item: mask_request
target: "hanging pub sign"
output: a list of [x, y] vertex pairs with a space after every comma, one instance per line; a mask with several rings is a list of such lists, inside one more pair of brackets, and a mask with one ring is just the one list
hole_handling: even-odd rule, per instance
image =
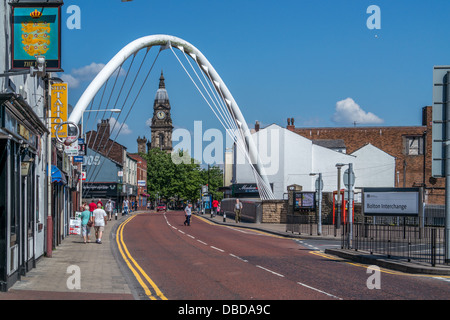
[[45, 57], [46, 64], [45, 66], [47, 71], [61, 71], [61, 3], [47, 3], [46, 2], [29, 4], [11, 3], [12, 9], [12, 66], [11, 70], [28, 69], [36, 64], [36, 56], [40, 55]]
[[58, 126], [62, 123], [66, 122], [68, 118], [68, 87], [67, 83], [55, 83], [51, 85], [51, 97], [50, 101], [51, 105], [51, 130], [52, 138], [56, 138], [56, 132], [59, 128], [58, 135], [60, 137], [67, 137], [68, 133], [68, 126], [64, 125]]

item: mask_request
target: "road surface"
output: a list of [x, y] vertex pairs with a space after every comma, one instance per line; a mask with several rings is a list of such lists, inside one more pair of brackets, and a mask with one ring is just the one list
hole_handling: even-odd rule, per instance
[[370, 267], [327, 255], [311, 246], [297, 240], [267, 234], [259, 231], [227, 226], [217, 225], [194, 215], [190, 226], [184, 226], [184, 212], [171, 212], [162, 213], [145, 213], [132, 216], [117, 229], [117, 243], [128, 266], [144, 289], [149, 299], [188, 300], [250, 300], [254, 299], [273, 300], [343, 300], [356, 299], [367, 300], [378, 299], [389, 300], [396, 299], [405, 300], [416, 299], [447, 300], [450, 296], [450, 278], [407, 274]]

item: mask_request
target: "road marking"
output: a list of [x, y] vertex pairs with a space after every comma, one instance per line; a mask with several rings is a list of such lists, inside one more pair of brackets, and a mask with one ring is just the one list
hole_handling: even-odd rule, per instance
[[248, 260], [246, 260], [240, 257], [230, 253], [229, 255], [240, 260], [244, 262], [248, 262]]
[[334, 298], [339, 300], [343, 300], [343, 299], [331, 294], [326, 292], [310, 286], [300, 282], [297, 282], [298, 284], [310, 289], [314, 290], [321, 293]]
[[126, 246], [123, 240], [123, 230], [126, 224], [133, 219], [137, 215], [132, 216], [118, 226], [116, 233], [116, 241], [119, 250], [123, 258], [127, 265], [135, 276], [137, 280], [140, 284], [149, 298], [153, 300], [157, 300], [157, 298], [153, 295], [151, 291], [142, 279], [141, 275], [144, 277], [154, 290], [156, 294], [160, 299], [164, 300], [168, 300], [153, 281], [144, 271], [134, 259], [131, 255]]
[[239, 231], [243, 232], [242, 230], [252, 231], [250, 232], [244, 232], [246, 233], [256, 235], [264, 235], [276, 238], [285, 239], [293, 239], [290, 237], [284, 236], [280, 236], [262, 231], [249, 228], [240, 227], [236, 226], [225, 225], [217, 224], [207, 219], [197, 215], [193, 215], [193, 217], [197, 218], [208, 224], [219, 227], [224, 227], [229, 228], [235, 231]]
[[212, 248], [219, 251], [224, 252], [224, 250], [218, 248], [213, 246], [209, 246]]
[[284, 275], [280, 274], [268, 269], [263, 267], [259, 265], [257, 265], [255, 266], [271, 273], [280, 277], [284, 277]]
[[448, 278], [441, 277], [435, 276], [432, 278], [443, 281], [450, 282], [450, 279]]
[[180, 233], [185, 234], [185, 232], [181, 230], [178, 230]]
[[205, 245], [206, 245], [208, 244], [198, 239], [197, 240], [197, 241]]
[[191, 235], [187, 234], [187, 236], [193, 239], [195, 239], [195, 237]]

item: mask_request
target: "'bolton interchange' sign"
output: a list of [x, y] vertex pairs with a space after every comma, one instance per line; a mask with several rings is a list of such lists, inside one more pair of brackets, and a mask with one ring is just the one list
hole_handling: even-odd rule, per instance
[[396, 216], [416, 216], [420, 213], [421, 203], [419, 188], [363, 188], [363, 211], [364, 215]]

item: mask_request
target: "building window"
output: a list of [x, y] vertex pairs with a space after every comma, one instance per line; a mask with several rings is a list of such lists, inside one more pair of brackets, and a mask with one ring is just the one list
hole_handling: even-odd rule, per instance
[[423, 155], [424, 153], [424, 145], [423, 136], [409, 136], [405, 137], [405, 154], [408, 155]]

